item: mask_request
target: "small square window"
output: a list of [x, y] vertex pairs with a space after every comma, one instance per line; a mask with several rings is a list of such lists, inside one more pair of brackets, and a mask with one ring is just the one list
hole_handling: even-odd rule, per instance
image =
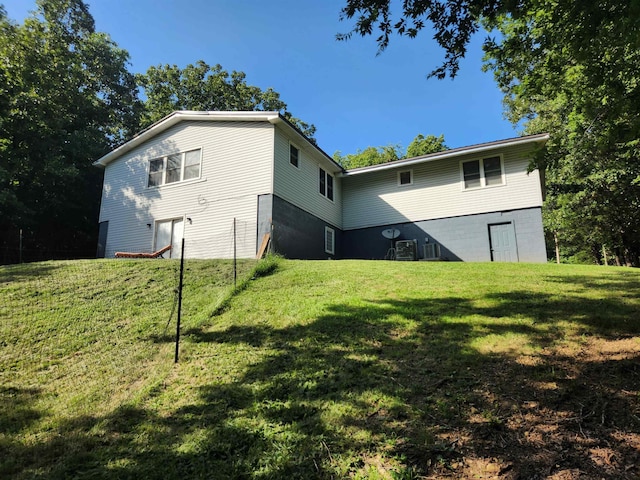
[[299, 167], [299, 149], [294, 146], [294, 145], [290, 144], [290, 162], [293, 166], [298, 167]]
[[406, 171], [402, 171], [398, 172], [398, 183], [400, 186], [407, 185], [411, 185], [413, 182], [413, 174], [412, 170], [408, 170]]

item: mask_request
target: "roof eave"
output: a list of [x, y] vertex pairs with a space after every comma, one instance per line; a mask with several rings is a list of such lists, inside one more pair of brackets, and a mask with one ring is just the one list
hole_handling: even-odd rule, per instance
[[317, 151], [334, 167], [334, 171], [330, 173], [337, 173], [339, 174], [345, 172], [344, 168], [316, 144], [314, 143], [294, 125], [281, 115], [279, 115], [277, 119], [269, 120], [274, 124], [279, 124], [289, 131], [290, 133], [294, 133], [297, 137], [301, 138], [307, 146]]
[[259, 111], [243, 112], [193, 111], [175, 111], [157, 122], [138, 133], [131, 139], [108, 153], [93, 163], [94, 166], [103, 167], [135, 148], [156, 135], [182, 121], [186, 121], [195, 120], [200, 121], [205, 120], [214, 121], [267, 121], [273, 124], [277, 123], [280, 116], [278, 112], [265, 112]]

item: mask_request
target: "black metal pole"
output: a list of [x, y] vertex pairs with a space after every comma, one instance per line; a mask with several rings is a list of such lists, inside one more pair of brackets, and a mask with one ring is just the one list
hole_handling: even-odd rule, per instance
[[23, 231], [21, 228], [19, 231], [19, 262], [21, 265], [22, 261], [22, 252], [23, 246], [22, 248], [23, 240]]
[[177, 326], [176, 333], [176, 337], [175, 354], [174, 363], [178, 363], [179, 353], [180, 323], [181, 325], [181, 311], [182, 297], [183, 283], [184, 261], [184, 238], [182, 239], [181, 248], [180, 271], [179, 279], [178, 296]]
[[233, 227], [233, 246], [234, 250], [233, 257], [233, 273], [234, 285], [234, 289], [236, 288], [237, 278], [237, 270], [236, 253], [237, 249], [236, 240], [236, 219], [234, 216]]

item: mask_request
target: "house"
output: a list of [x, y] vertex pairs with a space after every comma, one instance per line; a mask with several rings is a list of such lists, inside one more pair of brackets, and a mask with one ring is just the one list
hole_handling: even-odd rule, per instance
[[254, 258], [266, 234], [270, 235], [271, 250], [290, 258], [309, 259], [344, 258], [380, 259], [392, 256], [421, 259], [546, 262], [546, 255], [541, 215], [542, 189], [538, 171], [528, 172], [531, 153], [547, 141], [547, 134], [529, 136], [465, 147], [414, 158], [346, 171], [277, 112], [179, 112], [169, 115], [95, 162], [104, 172], [98, 252], [98, 257], [113, 257], [116, 251], [150, 252], [172, 243], [172, 257], [180, 254], [178, 246], [183, 236], [188, 247], [184, 255], [199, 258], [229, 258], [233, 253], [229, 239], [232, 228], [241, 241], [233, 246], [238, 257]]

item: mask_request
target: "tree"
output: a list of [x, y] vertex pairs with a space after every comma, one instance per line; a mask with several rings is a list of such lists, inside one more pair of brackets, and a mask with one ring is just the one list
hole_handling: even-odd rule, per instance
[[363, 150], [359, 150], [354, 154], [341, 155], [341, 152], [335, 152], [333, 156], [334, 160], [346, 169], [350, 169], [374, 165], [385, 163], [403, 158], [402, 150], [400, 145], [389, 144], [388, 146], [376, 147], [369, 146]]
[[163, 65], [149, 68], [146, 73], [137, 76], [138, 83], [143, 89], [146, 97], [143, 126], [150, 125], [176, 110], [217, 111], [242, 111], [278, 111], [311, 140], [315, 132], [315, 126], [306, 123], [294, 117], [287, 110], [287, 105], [280, 99], [280, 95], [270, 87], [265, 90], [247, 84], [245, 73], [236, 71], [228, 72], [219, 65], [211, 66], [201, 60], [182, 69], [174, 65]]
[[402, 146], [398, 144], [390, 144], [385, 146], [375, 147], [370, 146], [363, 150], [359, 150], [354, 154], [348, 154], [343, 156], [339, 151], [335, 152], [333, 156], [334, 160], [346, 169], [356, 168], [381, 164], [406, 158], [429, 154], [438, 152], [449, 149], [444, 142], [444, 134], [437, 137], [433, 135], [425, 136], [419, 133], [413, 140], [405, 152], [403, 152]]
[[407, 148], [406, 157], [410, 158], [439, 152], [449, 149], [444, 142], [444, 135], [437, 136], [431, 135], [425, 136], [421, 134], [418, 134]]
[[25, 247], [33, 251], [65, 251], [67, 255], [88, 254], [88, 249], [94, 249], [101, 176], [91, 163], [137, 129], [139, 105], [134, 77], [127, 71], [128, 54], [117, 46], [107, 35], [95, 31], [94, 22], [85, 3], [80, 0], [38, 0], [36, 12], [21, 25], [9, 21], [4, 10], [0, 11], [0, 77], [2, 93], [0, 104], [0, 229], [5, 233], [2, 239], [5, 249], [15, 249], [18, 241], [18, 229], [25, 230]]
[[[569, 0], [559, 0], [552, 3], [542, 0], [405, 0], [397, 10], [391, 6], [399, 4], [389, 0], [345, 0], [345, 5], [339, 15], [342, 21], [357, 19], [349, 32], [336, 35], [338, 40], [349, 40], [354, 34], [364, 36], [377, 34], [376, 41], [380, 52], [387, 48], [393, 33], [415, 39], [423, 29], [428, 27], [433, 32], [433, 39], [444, 51], [445, 56], [443, 64], [429, 74], [441, 79], [447, 76], [455, 77], [459, 68], [459, 62], [465, 55], [472, 36], [487, 27], [491, 28], [505, 19], [523, 20], [526, 31], [534, 30], [527, 22], [544, 18], [547, 22], [541, 27], [549, 29], [538, 32], [538, 38], [544, 38], [547, 33], [558, 33], [560, 29], [569, 27], [564, 33], [566, 42], [564, 46], [567, 51], [593, 59], [597, 58], [599, 44], [589, 40], [599, 34], [599, 28], [605, 18], [624, 19], [623, 25], [630, 26], [634, 32], [637, 27], [632, 24], [640, 12], [638, 1], [628, 2], [609, 0], [602, 2], [576, 2]], [[523, 46], [532, 50], [538, 46], [530, 44]], [[623, 28], [616, 28], [615, 33], [623, 32]], [[487, 35], [485, 43], [492, 42], [491, 38]], [[631, 33], [624, 38], [631, 38]]]
[[640, 48], [640, 27], [637, 21], [640, 5], [610, 0], [571, 9], [566, 1], [547, 12], [541, 11], [516, 18], [504, 16], [486, 25], [501, 32], [501, 40], [485, 42], [486, 69], [492, 70], [505, 98], [506, 113], [514, 123], [524, 121], [526, 133], [550, 132], [551, 136], [547, 149], [538, 157], [535, 166], [546, 170], [547, 192], [545, 223], [567, 256], [588, 256], [599, 263], [603, 251], [611, 253], [620, 264], [640, 265], [640, 147]]

